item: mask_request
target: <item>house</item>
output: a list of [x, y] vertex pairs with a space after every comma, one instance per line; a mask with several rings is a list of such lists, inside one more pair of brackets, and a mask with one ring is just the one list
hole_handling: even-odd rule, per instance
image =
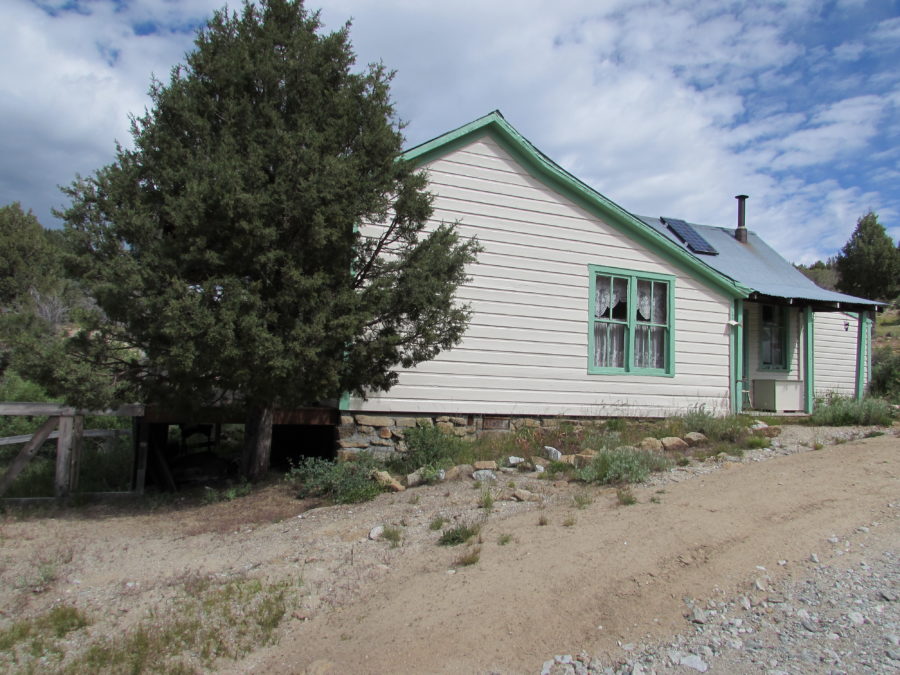
[[426, 170], [435, 199], [433, 221], [456, 221], [462, 236], [477, 236], [484, 249], [457, 297], [471, 306], [472, 320], [461, 344], [432, 360], [401, 372], [398, 384], [389, 392], [342, 400], [341, 445], [346, 448], [391, 449], [401, 442], [403, 430], [426, 418], [463, 437], [485, 430], [552, 423], [560, 417], [664, 416], [700, 406], [722, 414], [754, 407], [783, 411], [811, 409], [815, 396], [827, 390], [861, 394], [868, 379], [870, 318], [879, 303], [818, 288], [745, 227], [703, 227], [672, 218], [636, 217], [561, 168], [524, 138], [496, 111], [408, 151], [405, 156]]

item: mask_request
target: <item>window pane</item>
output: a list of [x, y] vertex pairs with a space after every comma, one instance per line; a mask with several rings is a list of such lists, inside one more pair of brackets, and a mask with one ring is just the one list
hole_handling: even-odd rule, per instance
[[594, 330], [595, 343], [594, 358], [595, 367], [624, 368], [625, 362], [625, 325], [612, 323], [596, 323]]
[[668, 284], [664, 282], [653, 282], [653, 303], [652, 322], [656, 324], [667, 324], [668, 320], [667, 304], [668, 300]]
[[595, 318], [610, 318], [610, 295], [612, 284], [612, 278], [608, 276], [596, 276], [595, 303]]
[[637, 320], [640, 322], [650, 322], [651, 320], [653, 302], [652, 291], [652, 282], [645, 280], [638, 280], [637, 285]]
[[635, 329], [635, 348], [634, 352], [635, 367], [639, 368], [662, 369], [666, 368], [666, 341], [667, 329], [663, 327], [637, 325]]
[[613, 277], [613, 288], [611, 300], [611, 312], [612, 318], [621, 321], [627, 321], [628, 317], [628, 283], [627, 279]]

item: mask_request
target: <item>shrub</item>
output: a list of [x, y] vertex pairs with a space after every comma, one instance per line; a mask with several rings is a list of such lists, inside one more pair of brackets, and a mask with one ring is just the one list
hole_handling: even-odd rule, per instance
[[604, 484], [618, 484], [642, 482], [652, 472], [667, 470], [671, 465], [671, 460], [662, 455], [652, 452], [623, 447], [612, 450], [604, 450], [597, 454], [588, 465], [577, 471], [578, 478], [586, 482]]
[[764, 436], [754, 435], [750, 435], [742, 440], [742, 447], [746, 449], [760, 449], [769, 447], [771, 443], [770, 439]]
[[900, 352], [894, 352], [888, 346], [875, 351], [873, 355], [872, 370], [872, 375], [869, 387], [870, 393], [876, 396], [882, 397], [895, 403], [900, 403]]
[[866, 397], [860, 400], [834, 394], [831, 394], [823, 400], [818, 400], [814, 411], [810, 418], [812, 424], [820, 426], [841, 426], [874, 425], [889, 426], [892, 422], [892, 414], [890, 404], [882, 399]]
[[447, 521], [443, 516], [437, 516], [431, 521], [429, 525], [429, 529], [433, 531], [437, 531], [441, 529]]
[[409, 473], [423, 467], [427, 467], [436, 475], [438, 470], [455, 465], [465, 455], [466, 443], [457, 437], [446, 433], [434, 426], [419, 426], [405, 431], [404, 438], [408, 450], [403, 453], [396, 453], [388, 462], [389, 468], [399, 473]]
[[481, 546], [475, 546], [467, 551], [467, 552], [459, 556], [454, 563], [454, 566], [468, 566], [476, 564], [480, 559]]
[[354, 461], [336, 462], [314, 457], [304, 458], [298, 465], [292, 466], [285, 479], [297, 487], [299, 497], [321, 497], [337, 504], [356, 503], [370, 500], [383, 491], [382, 487], [372, 480], [371, 475], [374, 470], [379, 469], [381, 465], [370, 453], [360, 453]]
[[677, 418], [680, 422], [685, 432], [696, 431], [704, 434], [711, 441], [723, 441], [736, 442], [740, 440], [748, 433], [749, 419], [744, 417], [733, 415], [717, 416], [709, 412], [702, 404], [691, 408]]
[[402, 531], [399, 527], [389, 526], [384, 526], [382, 537], [391, 544], [391, 548], [398, 548], [402, 539]]
[[621, 505], [633, 505], [637, 503], [637, 499], [632, 492], [630, 488], [624, 487], [626, 488], [620, 488], [616, 491], [618, 503]]

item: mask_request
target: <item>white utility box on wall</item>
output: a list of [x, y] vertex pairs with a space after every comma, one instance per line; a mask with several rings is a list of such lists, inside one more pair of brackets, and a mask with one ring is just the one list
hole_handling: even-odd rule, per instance
[[803, 409], [802, 382], [794, 380], [767, 380], [755, 379], [753, 383], [752, 399], [753, 407], [758, 410], [766, 410], [779, 412], [788, 411], [798, 411]]

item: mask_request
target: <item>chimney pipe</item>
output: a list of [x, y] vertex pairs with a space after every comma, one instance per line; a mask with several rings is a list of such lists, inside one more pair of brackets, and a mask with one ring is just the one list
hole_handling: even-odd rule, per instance
[[738, 201], [738, 221], [737, 228], [735, 231], [735, 238], [740, 242], [746, 244], [748, 240], [748, 234], [745, 223], [745, 203], [748, 198], [748, 195], [738, 195], [735, 197]]

